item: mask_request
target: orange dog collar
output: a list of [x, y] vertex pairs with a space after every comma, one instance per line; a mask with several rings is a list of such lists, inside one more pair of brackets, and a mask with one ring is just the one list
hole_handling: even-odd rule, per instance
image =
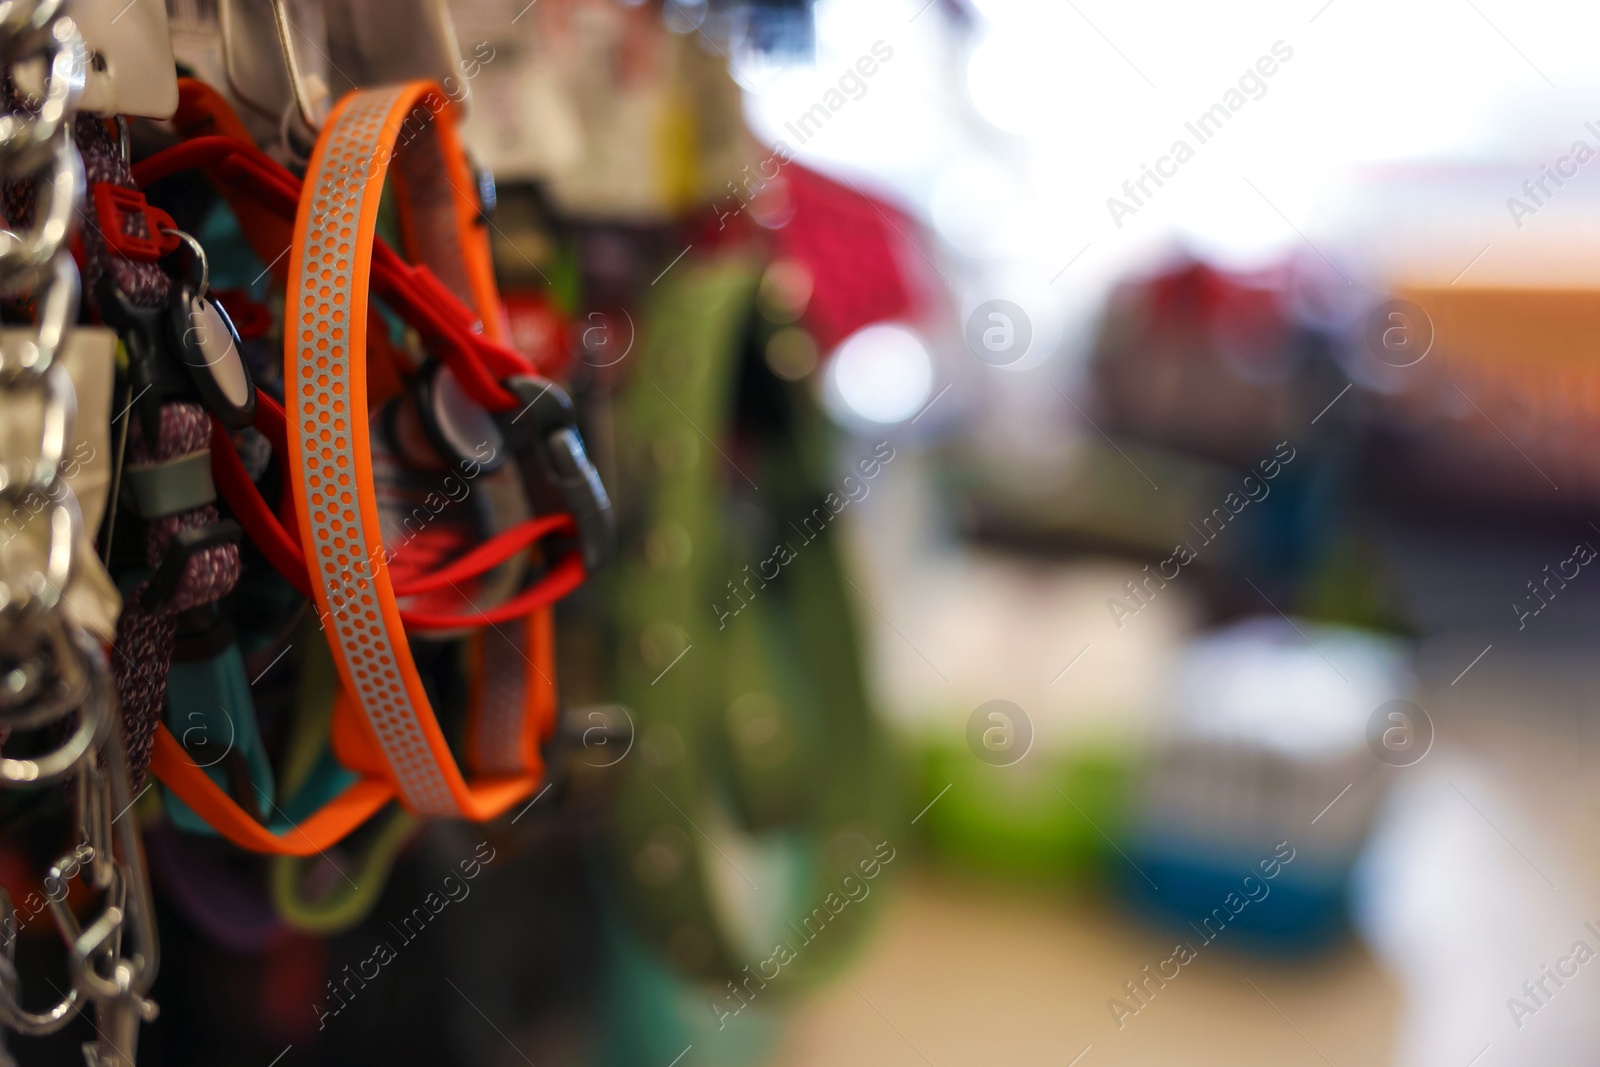
[[[447, 99], [431, 82], [353, 92], [342, 100], [324, 126], [311, 158], [295, 224], [286, 307], [285, 373], [291, 482], [313, 593], [323, 616], [343, 687], [335, 711], [334, 746], [348, 765], [387, 776], [404, 806], [416, 814], [490, 819], [537, 788], [543, 771], [536, 747], [518, 740], [520, 771], [466, 781], [449, 749], [413, 661], [383, 546], [369, 437], [367, 338], [370, 275], [381, 194], [392, 172], [407, 252], [482, 316], [483, 331], [496, 338], [502, 326], [486, 241], [476, 223], [479, 209]], [[510, 732], [524, 738], [528, 726], [553, 720], [550, 670], [539, 671], [535, 684], [524, 685], [520, 707], [489, 700], [476, 717], [514, 714]], [[508, 724], [479, 722], [476, 734], [503, 738]], [[537, 644], [548, 644], [548, 620], [526, 627]]]

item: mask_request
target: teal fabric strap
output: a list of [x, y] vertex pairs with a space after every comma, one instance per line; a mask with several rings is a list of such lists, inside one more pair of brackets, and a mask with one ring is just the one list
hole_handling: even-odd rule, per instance
[[[168, 727], [193, 760], [222, 788], [230, 791], [247, 808], [272, 816], [276, 801], [273, 773], [259, 733], [242, 656], [236, 644], [230, 644], [212, 658], [190, 661], [173, 661], [168, 676]], [[174, 824], [185, 831], [214, 835], [215, 830], [173, 793], [165, 790], [166, 809]], [[249, 783], [237, 781], [241, 761]]]

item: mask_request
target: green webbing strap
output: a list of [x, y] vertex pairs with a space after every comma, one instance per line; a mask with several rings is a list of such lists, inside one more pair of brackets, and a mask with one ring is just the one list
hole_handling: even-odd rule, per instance
[[[848, 901], [884, 836], [879, 827], [890, 793], [883, 740], [869, 714], [839, 559], [829, 531], [809, 539], [799, 524], [830, 492], [825, 433], [807, 387], [775, 378], [755, 352], [762, 328], [755, 306], [759, 265], [748, 258], [683, 262], [656, 286], [642, 324], [642, 350], [614, 413], [623, 557], [607, 581], [616, 632], [615, 671], [620, 700], [637, 715], [637, 749], [619, 785], [615, 840], [622, 900], [645, 937], [692, 976], [776, 995], [829, 972], [856, 941], [869, 909]], [[771, 580], [750, 577], [782, 542], [789, 557]]]
[[[402, 809], [394, 807], [383, 818], [381, 824], [364, 843], [352, 869], [346, 869], [325, 894], [315, 899], [305, 897], [305, 873], [323, 861], [322, 857], [274, 856], [270, 876], [273, 903], [287, 925], [312, 934], [329, 935], [340, 933], [358, 924], [370, 914], [380, 898], [396, 858], [411, 836], [418, 823]], [[338, 850], [342, 859], [350, 850], [342, 845]]]
[[[369, 915], [381, 896], [396, 857], [414, 831], [417, 822], [399, 807], [393, 807], [376, 828], [363, 828], [350, 843], [337, 849], [342, 867], [354, 866], [322, 895], [308, 899], [305, 886], [307, 872], [323, 861], [321, 857], [274, 856], [270, 864], [270, 889], [274, 905], [286, 924], [311, 934], [332, 935], [353, 927]], [[307, 618], [296, 641], [306, 650], [301, 667], [299, 701], [283, 760], [280, 785], [284, 794], [293, 797], [296, 809], [315, 810], [348, 784], [352, 775], [338, 764], [328, 745], [337, 675], [327, 643], [316, 632], [316, 621]], [[344, 858], [358, 849], [353, 865]]]
[[[282, 795], [298, 800], [307, 790], [316, 795], [302, 806], [311, 812], [355, 779], [339, 765], [329, 746], [334, 699], [338, 685], [337, 671], [317, 620], [309, 613], [297, 627], [294, 643], [303, 649], [294, 719], [284, 750], [280, 772], [279, 790]], [[331, 778], [325, 785], [320, 779]]]
[[124, 468], [123, 477], [127, 486], [127, 497], [139, 517], [149, 521], [182, 513], [214, 502], [218, 496], [212, 478], [210, 450], [206, 449], [163, 462], [146, 464], [129, 464]]

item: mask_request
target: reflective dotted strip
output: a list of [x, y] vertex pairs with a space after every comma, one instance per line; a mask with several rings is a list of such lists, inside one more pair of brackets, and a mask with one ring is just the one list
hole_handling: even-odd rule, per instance
[[[311, 199], [296, 241], [303, 251], [294, 267], [298, 290], [291, 320], [299, 336], [292, 349], [291, 390], [298, 391], [291, 427], [308, 552], [325, 620], [344, 678], [371, 726], [407, 808], [422, 815], [452, 816], [462, 813], [421, 721], [434, 722], [405, 640], [383, 555], [381, 531], [362, 516], [378, 514], [369, 460], [358, 452], [369, 432], [365, 398], [365, 352], [356, 360], [350, 341], [352, 322], [364, 327], [366, 310], [364, 285], [357, 305], [356, 278], [368, 275], [376, 204], [385, 172], [396, 133], [384, 121], [410, 86], [358, 92], [331, 118], [303, 194]], [[364, 246], [357, 255], [364, 207], [371, 213]]]

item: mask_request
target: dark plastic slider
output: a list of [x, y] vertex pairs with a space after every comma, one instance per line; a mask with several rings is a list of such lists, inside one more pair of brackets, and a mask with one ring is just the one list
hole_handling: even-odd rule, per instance
[[177, 663], [210, 661], [218, 657], [237, 641], [237, 631], [230, 617], [220, 612], [215, 601], [178, 613], [172, 660]]
[[206, 449], [160, 463], [129, 465], [124, 472], [126, 492], [124, 499], [134, 513], [148, 521], [182, 513], [215, 502], [217, 494], [212, 475], [210, 450]]
[[501, 382], [501, 386], [518, 398], [516, 408], [498, 417], [502, 433], [512, 449], [521, 453], [536, 440], [541, 440], [552, 431], [577, 425], [575, 409], [569, 396], [559, 385], [545, 378], [532, 376], [517, 376]]
[[412, 396], [424, 433], [438, 454], [463, 470], [496, 470], [504, 461], [503, 432], [495, 418], [468, 395], [445, 365], [436, 361], [430, 363], [411, 381]]

